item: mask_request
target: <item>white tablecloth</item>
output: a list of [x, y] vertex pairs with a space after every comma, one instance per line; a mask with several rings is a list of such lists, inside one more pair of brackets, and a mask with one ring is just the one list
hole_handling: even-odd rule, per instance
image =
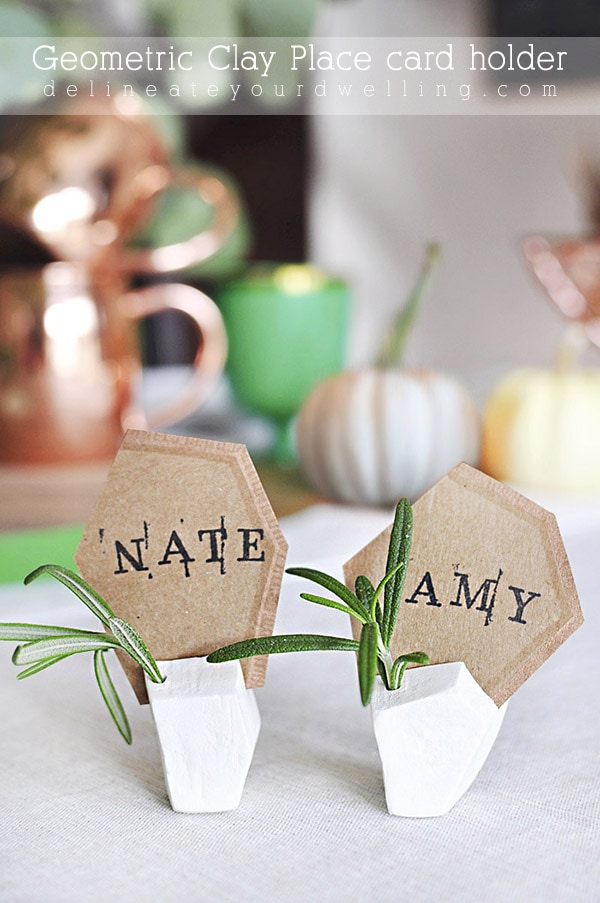
[[[133, 725], [134, 744], [128, 748], [117, 734], [96, 691], [90, 656], [77, 656], [27, 680], [17, 682], [9, 644], [0, 645], [0, 899], [12, 903], [131, 900], [140, 901], [404, 901], [600, 901], [600, 600], [598, 596], [600, 524], [565, 518], [566, 541], [587, 622], [513, 697], [493, 751], [471, 789], [446, 817], [422, 820], [395, 818], [387, 814], [378, 757], [368, 712], [360, 704], [353, 655], [340, 652], [272, 657], [265, 687], [256, 692], [262, 718], [262, 730], [239, 810], [225, 814], [184, 815], [171, 812], [166, 796], [157, 742], [149, 708], [138, 706], [122, 674], [118, 682]], [[379, 513], [322, 506], [283, 521], [290, 544], [289, 563], [336, 568], [386, 524], [388, 517]], [[0, 588], [0, 619], [95, 625], [92, 616], [60, 585], [48, 583]], [[298, 579], [285, 578], [276, 631], [314, 630], [324, 633], [349, 633], [345, 615], [298, 600]]]

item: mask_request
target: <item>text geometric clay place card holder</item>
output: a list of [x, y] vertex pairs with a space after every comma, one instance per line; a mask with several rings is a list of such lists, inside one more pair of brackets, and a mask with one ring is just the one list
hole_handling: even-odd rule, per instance
[[[400, 689], [390, 692], [378, 685], [371, 703], [374, 729], [382, 762], [388, 810], [395, 815], [420, 817], [446, 814], [470, 786], [487, 757], [502, 722], [507, 700], [517, 689], [583, 621], [571, 570], [554, 516], [516, 492], [461, 463], [414, 504], [413, 540], [398, 623], [391, 645], [392, 655], [407, 647], [425, 650], [432, 664], [407, 671]], [[361, 573], [376, 581], [384, 571], [391, 526], [347, 562], [343, 571], [349, 587]]]
[[143, 672], [129, 659], [121, 661], [140, 702], [150, 702], [159, 737], [168, 793], [174, 810], [187, 812], [220, 811], [235, 808], [239, 803], [259, 732], [260, 718], [252, 690], [264, 682], [266, 658], [255, 658], [243, 663], [243, 674], [238, 662], [208, 666], [204, 657], [217, 646], [253, 636], [272, 634], [287, 548], [287, 544], [244, 445], [136, 431], [127, 431], [74, 556], [82, 575], [109, 603], [117, 615], [135, 626], [156, 659], [166, 681], [161, 684], [145, 681]]

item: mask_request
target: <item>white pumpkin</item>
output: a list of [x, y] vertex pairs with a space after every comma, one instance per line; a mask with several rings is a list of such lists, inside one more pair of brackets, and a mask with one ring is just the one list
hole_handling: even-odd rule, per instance
[[459, 383], [440, 372], [370, 367], [341, 373], [320, 383], [303, 403], [296, 424], [296, 444], [300, 465], [308, 481], [323, 495], [339, 500], [358, 504], [391, 505], [403, 497], [415, 499], [460, 462], [477, 464], [480, 440], [479, 417], [474, 403]]

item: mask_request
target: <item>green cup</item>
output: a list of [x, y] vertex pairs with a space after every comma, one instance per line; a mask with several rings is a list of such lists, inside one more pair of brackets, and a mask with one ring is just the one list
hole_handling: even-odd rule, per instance
[[290, 423], [311, 389], [324, 378], [344, 367], [349, 308], [349, 292], [345, 282], [327, 275], [314, 266], [306, 264], [280, 265], [255, 265], [240, 277], [224, 285], [219, 293], [218, 302], [225, 324], [229, 345], [227, 370], [234, 395], [242, 407], [267, 417], [275, 424], [276, 432], [271, 455], [282, 463], [293, 460], [294, 454], [290, 436]]

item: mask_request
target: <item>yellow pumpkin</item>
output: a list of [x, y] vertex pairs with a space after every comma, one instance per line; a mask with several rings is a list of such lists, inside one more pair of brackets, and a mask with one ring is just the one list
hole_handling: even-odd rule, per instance
[[511, 373], [500, 382], [489, 398], [484, 411], [481, 469], [497, 479], [546, 490], [573, 491], [600, 491], [600, 369], [547, 370], [535, 369], [521, 369]]

